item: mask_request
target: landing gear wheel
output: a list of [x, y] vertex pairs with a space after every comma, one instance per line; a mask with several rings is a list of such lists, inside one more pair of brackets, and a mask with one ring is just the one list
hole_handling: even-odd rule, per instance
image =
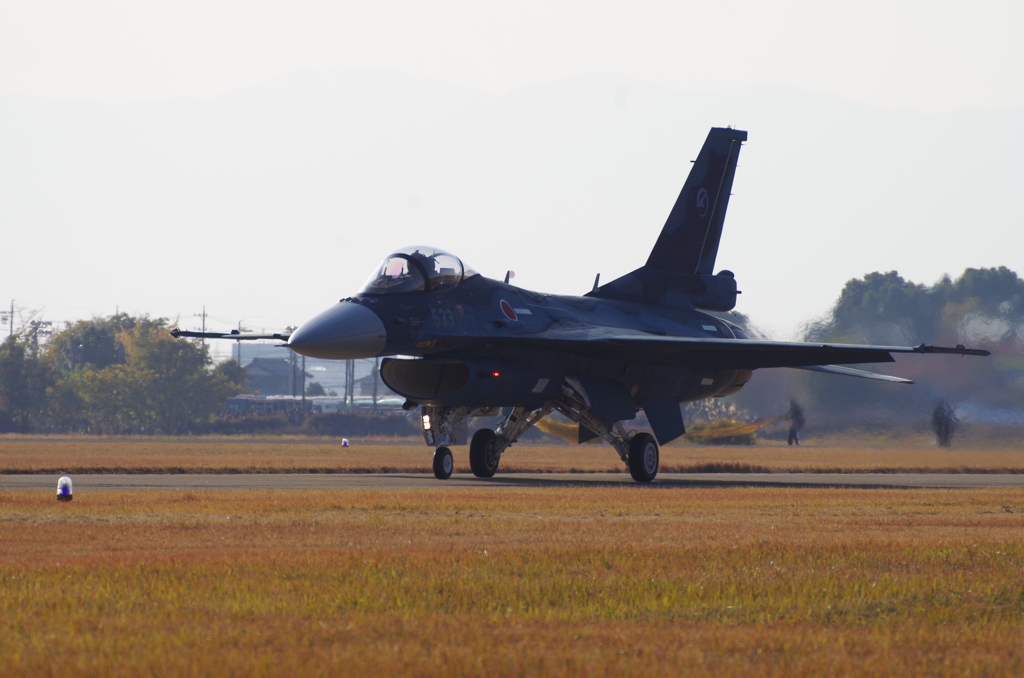
[[448, 480], [452, 474], [453, 468], [453, 456], [451, 450], [445, 446], [436, 448], [433, 458], [433, 471], [436, 478], [442, 480]]
[[470, 446], [470, 466], [473, 473], [476, 477], [487, 478], [492, 477], [497, 470], [500, 457], [497, 451], [497, 437], [494, 431], [489, 429], [480, 429], [474, 434]]
[[628, 459], [628, 465], [631, 476], [636, 482], [651, 482], [656, 476], [658, 471], [660, 459], [658, 445], [653, 436], [647, 433], [639, 433], [630, 440]]

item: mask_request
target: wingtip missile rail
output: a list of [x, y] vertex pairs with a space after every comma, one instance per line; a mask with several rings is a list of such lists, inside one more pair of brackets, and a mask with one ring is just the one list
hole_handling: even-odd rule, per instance
[[246, 333], [233, 330], [227, 333], [205, 332], [199, 332], [176, 329], [172, 329], [170, 333], [172, 337], [177, 338], [227, 339], [240, 340], [277, 340], [287, 342], [291, 333]]

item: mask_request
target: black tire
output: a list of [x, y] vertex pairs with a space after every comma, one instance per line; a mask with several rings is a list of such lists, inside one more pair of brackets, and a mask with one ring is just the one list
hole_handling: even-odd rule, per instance
[[636, 482], [651, 482], [657, 476], [660, 460], [660, 456], [657, 442], [652, 435], [645, 433], [639, 433], [630, 440], [628, 459], [628, 465], [631, 476]]
[[489, 429], [480, 429], [474, 434], [470, 446], [470, 466], [474, 475], [481, 478], [490, 478], [496, 473], [500, 458], [497, 452], [497, 437], [494, 431]]
[[448, 480], [452, 474], [453, 468], [453, 456], [451, 451], [447, 446], [442, 446], [435, 449], [433, 460], [433, 471], [436, 478], [442, 480]]

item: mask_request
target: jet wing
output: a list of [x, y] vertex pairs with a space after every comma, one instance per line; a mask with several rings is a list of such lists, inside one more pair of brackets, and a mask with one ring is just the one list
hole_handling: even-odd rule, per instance
[[936, 353], [981, 356], [991, 355], [988, 350], [970, 349], [962, 345], [951, 347], [932, 346], [923, 344], [913, 347], [797, 342], [779, 342], [730, 339], [663, 337], [655, 340], [628, 338], [610, 339], [610, 343], [625, 346], [645, 344], [651, 352], [675, 359], [682, 363], [721, 369], [754, 369], [774, 367], [787, 367], [895, 383], [912, 384], [912, 380], [841, 366], [851, 364], [894, 362], [893, 353]]
[[181, 337], [192, 338], [215, 339], [250, 340], [278, 340], [287, 342], [290, 336], [289, 332], [279, 333], [261, 333], [241, 332], [234, 330], [228, 333], [202, 332], [187, 331], [178, 329], [175, 329], [170, 332], [173, 337], [177, 338]]
[[895, 381], [907, 380], [837, 366], [852, 364], [894, 362], [893, 353], [941, 353], [961, 355], [986, 356], [991, 352], [962, 346], [946, 347], [925, 345], [913, 346], [896, 346], [801, 342], [783, 342], [713, 337], [692, 337], [664, 336], [626, 329], [577, 325], [562, 325], [531, 335], [478, 338], [480, 342], [495, 345], [544, 348], [589, 356], [681, 364], [703, 369], [755, 369], [777, 367], [803, 368], [846, 375]]
[[608, 339], [610, 344], [632, 349], [642, 346], [647, 354], [679, 359], [685, 362], [691, 357], [702, 364], [729, 369], [754, 369], [770, 367], [808, 367], [828, 365], [893, 362], [892, 353], [940, 353], [983, 356], [988, 356], [990, 351], [966, 348], [962, 345], [951, 348], [923, 344], [915, 347], [801, 342], [779, 342], [755, 340], [694, 337], [663, 337], [651, 338], [617, 337]]

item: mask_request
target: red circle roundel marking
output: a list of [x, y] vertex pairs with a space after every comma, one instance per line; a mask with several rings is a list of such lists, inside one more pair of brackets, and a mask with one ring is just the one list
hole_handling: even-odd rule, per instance
[[517, 315], [511, 305], [505, 300], [500, 300], [500, 306], [502, 311], [507, 318], [513, 321], [517, 321]]

